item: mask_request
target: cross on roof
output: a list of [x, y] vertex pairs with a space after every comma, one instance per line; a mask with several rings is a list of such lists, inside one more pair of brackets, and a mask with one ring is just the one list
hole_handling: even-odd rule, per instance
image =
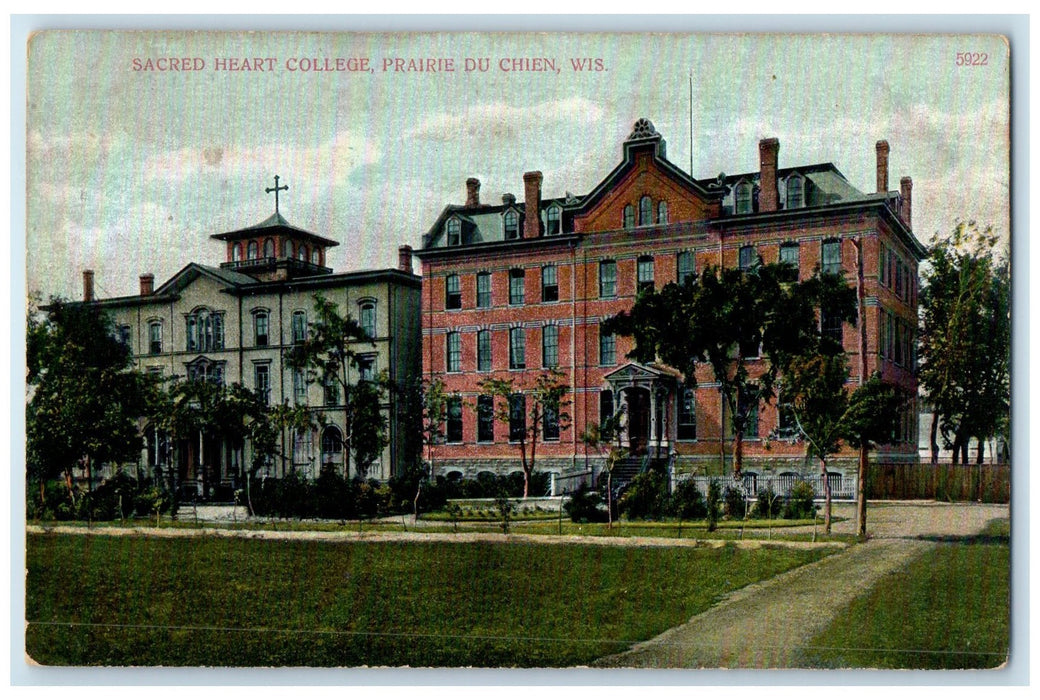
[[275, 187], [271, 188], [265, 188], [265, 192], [268, 193], [274, 192], [275, 196], [276, 212], [274, 213], [279, 214], [279, 197], [278, 195], [279, 191], [286, 191], [289, 189], [287, 185], [278, 187], [279, 180], [279, 176], [275, 174], [274, 178], [275, 182]]

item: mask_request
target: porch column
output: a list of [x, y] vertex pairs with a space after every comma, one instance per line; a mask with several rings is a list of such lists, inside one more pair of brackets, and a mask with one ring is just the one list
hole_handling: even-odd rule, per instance
[[630, 417], [628, 411], [627, 396], [622, 388], [615, 393], [615, 402], [616, 410], [621, 410], [622, 414], [621, 425], [617, 426], [620, 434], [620, 443], [622, 448], [630, 448], [629, 433]]
[[650, 409], [649, 412], [650, 418], [648, 442], [648, 448], [655, 448], [659, 446], [657, 427], [657, 399], [656, 390], [653, 384], [648, 388]]

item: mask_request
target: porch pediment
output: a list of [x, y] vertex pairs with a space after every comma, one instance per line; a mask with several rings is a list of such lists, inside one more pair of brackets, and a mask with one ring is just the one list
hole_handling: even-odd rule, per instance
[[605, 375], [604, 380], [615, 387], [648, 385], [663, 381], [671, 383], [677, 379], [676, 375], [662, 368], [631, 362]]

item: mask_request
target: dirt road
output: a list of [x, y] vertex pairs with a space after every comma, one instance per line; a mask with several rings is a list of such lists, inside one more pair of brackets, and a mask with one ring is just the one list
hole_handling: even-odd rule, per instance
[[[828, 625], [835, 614], [883, 576], [907, 564], [914, 557], [937, 545], [930, 538], [971, 535], [979, 532], [989, 520], [1008, 516], [1007, 505], [914, 503], [870, 505], [867, 527], [873, 538], [830, 557], [734, 592], [714, 607], [648, 641], [637, 644], [627, 652], [601, 659], [594, 665], [604, 667], [683, 668], [790, 668], [797, 657], [797, 650]], [[835, 532], [853, 532], [855, 526], [852, 505], [838, 504], [834, 514], [850, 518], [834, 525]]]

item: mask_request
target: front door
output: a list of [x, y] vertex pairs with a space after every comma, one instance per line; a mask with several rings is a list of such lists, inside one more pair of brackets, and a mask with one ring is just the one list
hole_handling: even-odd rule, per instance
[[628, 419], [628, 435], [630, 454], [635, 455], [645, 455], [649, 439], [650, 417], [650, 394], [647, 389], [636, 387], [625, 389], [626, 396]]

